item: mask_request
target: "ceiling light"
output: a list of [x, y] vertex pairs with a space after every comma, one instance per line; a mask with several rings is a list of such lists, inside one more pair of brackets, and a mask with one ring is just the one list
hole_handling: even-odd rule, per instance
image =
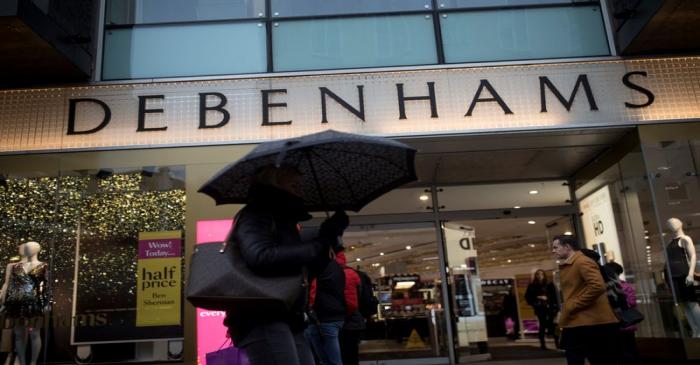
[[651, 249], [651, 246], [649, 245], [646, 246], [647, 249]]
[[423, 194], [419, 196], [419, 198], [421, 201], [425, 201], [429, 200], [429, 196], [425, 194]]
[[563, 234], [569, 236], [573, 235], [571, 231], [567, 231]]
[[529, 244], [529, 247], [533, 248], [537, 245], [534, 244]]
[[510, 263], [513, 261], [510, 259], [508, 259], [507, 262]]
[[408, 250], [411, 250], [412, 247], [409, 245], [405, 247], [407, 251]]
[[530, 196], [531, 195], [535, 195], [539, 194], [539, 191], [537, 190], [533, 190], [529, 191]]
[[355, 246], [351, 246], [350, 249], [353, 250], [355, 249]]
[[412, 288], [415, 284], [415, 281], [405, 281], [401, 282], [397, 282], [394, 288], [397, 289], [408, 289]]
[[495, 257], [490, 260], [494, 261], [496, 260], [496, 259]]
[[517, 209], [521, 209], [521, 206], [515, 206], [512, 208]]
[[384, 256], [385, 254], [382, 252], [380, 252], [380, 256]]
[[528, 224], [532, 225], [536, 224], [536, 221], [532, 220], [531, 220], [527, 222], [529, 223]]
[[643, 237], [647, 240], [651, 237], [648, 236]]
[[436, 256], [434, 257], [425, 257], [421, 259], [424, 261], [430, 261], [437, 260], [440, 258]]
[[467, 268], [467, 265], [466, 264], [462, 264], [461, 263], [460, 268], [465, 269]]
[[372, 266], [374, 267], [378, 267], [381, 265], [378, 263], [373, 263]]
[[357, 262], [361, 261], [361, 258], [356, 258], [356, 261], [359, 261]]

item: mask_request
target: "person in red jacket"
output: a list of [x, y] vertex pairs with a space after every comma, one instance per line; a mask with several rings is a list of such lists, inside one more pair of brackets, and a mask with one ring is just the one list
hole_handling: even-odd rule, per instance
[[365, 320], [359, 310], [359, 302], [358, 295], [361, 284], [361, 279], [358, 273], [353, 269], [348, 267], [343, 247], [341, 245], [336, 251], [336, 261], [344, 268], [345, 280], [345, 295], [347, 314], [344, 325], [339, 337], [341, 354], [343, 365], [359, 365], [359, 345], [362, 334], [365, 328]]
[[329, 263], [319, 276], [311, 282], [310, 291], [310, 306], [313, 310], [314, 314], [313, 322], [307, 332], [309, 340], [316, 351], [323, 365], [346, 364], [353, 364], [346, 362], [345, 357], [354, 355], [354, 359], [358, 358], [359, 336], [353, 347], [344, 346], [343, 341], [346, 321], [352, 318], [352, 313], [359, 313], [358, 294], [358, 288], [361, 282], [358, 274], [352, 269], [348, 267], [343, 247], [339, 245], [333, 248], [335, 262]]

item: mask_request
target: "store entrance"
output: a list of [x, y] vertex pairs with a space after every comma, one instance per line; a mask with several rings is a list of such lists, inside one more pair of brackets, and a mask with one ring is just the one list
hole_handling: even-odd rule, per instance
[[[551, 322], [555, 321], [559, 299], [554, 289], [550, 298], [551, 312], [541, 322], [529, 302], [526, 294], [536, 272], [542, 270], [548, 283], [558, 287], [557, 279], [554, 275], [557, 265], [551, 254], [550, 241], [557, 235], [573, 234], [574, 228], [571, 215], [533, 216], [510, 218], [458, 220], [443, 222], [443, 228], [447, 252], [447, 259], [450, 275], [450, 287], [453, 294], [453, 310], [456, 314], [456, 334], [459, 358], [487, 357], [493, 360], [514, 360], [526, 358], [563, 358], [563, 353], [557, 350], [554, 338], [558, 334]], [[544, 331], [542, 341], [539, 332], [541, 325]]]

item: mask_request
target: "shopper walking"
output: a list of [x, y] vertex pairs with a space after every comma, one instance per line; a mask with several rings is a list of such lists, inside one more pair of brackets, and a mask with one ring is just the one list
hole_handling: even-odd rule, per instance
[[555, 344], [558, 344], [558, 339], [555, 333], [554, 324], [554, 320], [559, 309], [556, 293], [556, 289], [553, 283], [548, 282], [545, 272], [540, 269], [535, 272], [532, 282], [528, 285], [525, 296], [527, 303], [532, 306], [539, 322], [539, 337], [541, 349], [546, 350], [545, 335], [547, 334], [555, 337]]
[[[329, 261], [328, 253], [348, 224], [348, 216], [340, 211], [322, 223], [318, 237], [308, 241], [302, 241], [297, 224], [312, 217], [304, 210], [300, 174], [292, 167], [265, 167], [256, 174], [248, 196], [248, 203], [237, 217], [232, 239], [237, 242], [244, 260], [250, 269], [260, 275], [271, 277], [298, 274], [307, 271], [312, 278]], [[306, 326], [305, 313], [308, 307], [306, 290], [300, 286], [298, 298], [291, 310], [286, 312], [252, 314], [228, 311], [224, 323], [228, 327], [230, 335], [237, 347], [245, 349], [252, 365], [314, 365], [313, 357], [303, 333]]]
[[553, 252], [559, 261], [560, 280], [563, 302], [559, 324], [562, 328], [561, 346], [566, 350], [567, 365], [583, 365], [586, 359], [593, 365], [612, 365], [617, 363], [617, 346], [618, 320], [607, 298], [607, 289], [599, 268], [598, 264], [581, 253], [578, 241], [573, 236], [558, 236], [553, 241]]
[[[619, 333], [620, 353], [619, 365], [636, 365], [640, 364], [638, 348], [637, 347], [635, 334], [638, 329], [636, 325], [621, 328]], [[605, 264], [605, 268], [609, 276], [620, 283], [628, 308], [636, 308], [636, 291], [633, 285], [619, 278], [624, 271], [623, 267], [615, 262]]]
[[346, 281], [343, 265], [336, 261], [335, 251], [340, 249], [334, 246], [332, 253], [334, 260], [328, 261], [324, 266], [317, 279], [312, 281], [310, 293], [310, 316], [311, 322], [306, 331], [306, 335], [322, 365], [342, 365], [339, 338], [340, 332], [344, 325], [345, 318], [347, 314], [347, 308], [345, 295]]
[[336, 255], [336, 261], [343, 267], [345, 276], [345, 288], [346, 316], [344, 325], [340, 333], [339, 339], [342, 362], [343, 365], [359, 365], [359, 345], [366, 326], [365, 319], [360, 311], [360, 300], [359, 296], [361, 289], [361, 279], [359, 274], [353, 269], [347, 266], [347, 261], [343, 246], [338, 248]]

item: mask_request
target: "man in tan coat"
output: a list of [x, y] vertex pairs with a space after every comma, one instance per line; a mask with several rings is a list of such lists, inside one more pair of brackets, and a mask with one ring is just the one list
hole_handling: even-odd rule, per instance
[[553, 240], [553, 252], [559, 261], [560, 281], [563, 303], [559, 324], [562, 329], [561, 345], [566, 351], [567, 365], [584, 365], [584, 359], [588, 359], [591, 365], [601, 365], [616, 364], [615, 352], [620, 350], [616, 344], [616, 335], [618, 331], [618, 320], [608, 301], [606, 287], [598, 263], [580, 253], [580, 247], [576, 239], [570, 236], [559, 236]]

